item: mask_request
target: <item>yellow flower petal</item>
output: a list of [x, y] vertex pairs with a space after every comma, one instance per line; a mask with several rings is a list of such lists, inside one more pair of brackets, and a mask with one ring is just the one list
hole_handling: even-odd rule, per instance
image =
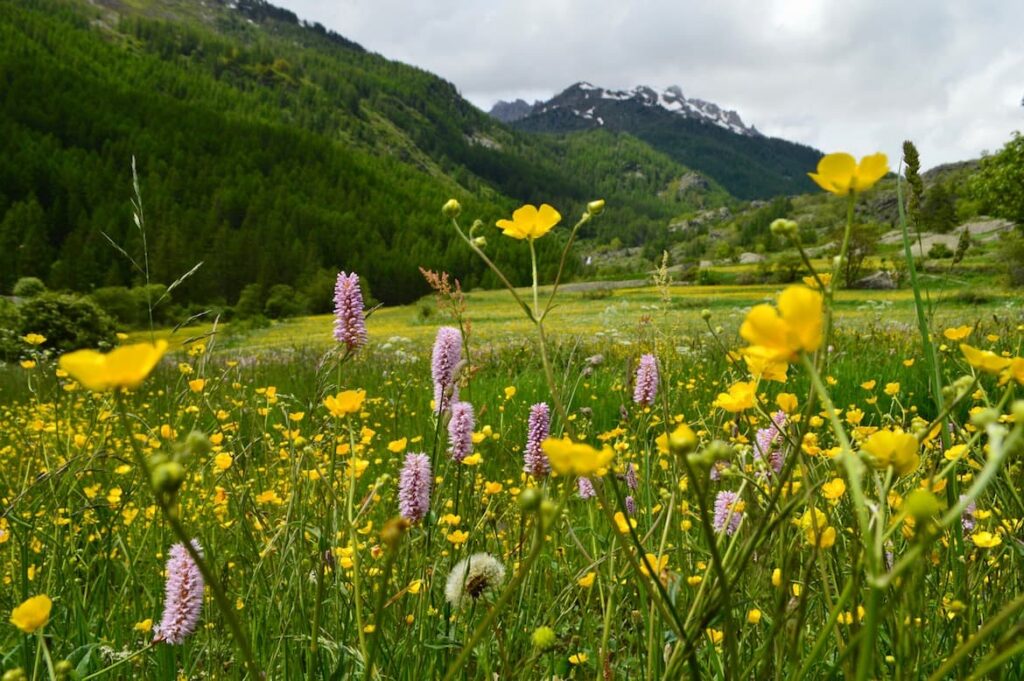
[[551, 206], [543, 203], [539, 209], [531, 204], [527, 204], [514, 211], [512, 220], [502, 219], [497, 221], [496, 225], [503, 230], [503, 234], [517, 239], [533, 239], [540, 238], [554, 227], [561, 219], [561, 215]]
[[33, 633], [45, 625], [49, 620], [52, 607], [52, 600], [47, 595], [36, 595], [26, 600], [12, 611], [10, 622], [27, 635]]
[[857, 191], [863, 191], [869, 189], [889, 171], [886, 154], [877, 153], [862, 158], [857, 168], [853, 189]]
[[809, 173], [810, 177], [821, 187], [827, 191], [840, 195], [848, 195], [857, 167], [856, 160], [848, 153], [833, 153], [825, 156], [819, 161], [816, 174]]
[[168, 347], [168, 342], [161, 340], [154, 344], [144, 343], [122, 346], [106, 354], [89, 349], [75, 351], [61, 356], [58, 366], [89, 390], [98, 391], [105, 391], [117, 388], [135, 388], [143, 382], [164, 355]]

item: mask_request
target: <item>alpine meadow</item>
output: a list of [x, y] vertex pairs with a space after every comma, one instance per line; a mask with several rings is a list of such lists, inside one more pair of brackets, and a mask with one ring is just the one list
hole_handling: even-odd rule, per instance
[[[692, 680], [1024, 680], [1024, 135], [1024, 88], [1007, 99], [1004, 65], [1024, 65], [1024, 50], [1007, 47], [998, 59], [983, 44], [1024, 15], [1010, 4], [993, 15], [946, 0], [903, 7], [776, 3], [740, 9], [709, 3], [476, 3], [449, 0], [427, 10], [415, 3], [234, 0], [0, 0], [0, 613], [1, 681], [272, 679], [315, 681]], [[724, 104], [701, 99], [677, 85], [639, 86], [645, 77], [691, 79]], [[942, 47], [916, 33], [950, 20]], [[868, 56], [898, 38], [901, 59]], [[375, 53], [384, 45], [423, 68]]]

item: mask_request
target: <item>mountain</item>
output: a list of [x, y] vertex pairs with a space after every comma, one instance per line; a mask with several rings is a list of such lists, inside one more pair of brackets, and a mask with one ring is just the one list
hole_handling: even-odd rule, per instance
[[534, 114], [541, 114], [558, 109], [570, 111], [586, 125], [605, 126], [604, 112], [615, 115], [615, 107], [606, 107], [602, 102], [628, 102], [645, 107], [657, 107], [681, 117], [713, 124], [741, 135], [760, 136], [756, 128], [746, 126], [735, 111], [722, 109], [713, 103], [698, 99], [687, 99], [679, 86], [671, 86], [660, 93], [647, 86], [639, 86], [630, 91], [606, 90], [586, 82], [578, 82], [546, 102], [535, 102], [532, 106], [520, 99], [510, 102], [498, 101], [489, 113], [503, 122], [512, 122]]
[[733, 195], [742, 199], [764, 199], [783, 194], [797, 194], [814, 188], [806, 174], [808, 168], [814, 168], [822, 153], [810, 147], [762, 135], [755, 127], [745, 124], [737, 113], [699, 99], [687, 99], [675, 85], [661, 92], [642, 86], [629, 91], [609, 90], [580, 81], [546, 102], [533, 106], [528, 114], [511, 123], [517, 129], [533, 132], [554, 133], [601, 128], [632, 134], [673, 159], [714, 179]]
[[488, 113], [491, 116], [504, 123], [510, 123], [530, 115], [541, 103], [538, 101], [532, 105], [521, 99], [517, 99], [511, 102], [499, 101], [495, 103]]
[[[469, 219], [480, 217], [489, 226], [523, 202], [552, 202], [570, 223], [590, 199], [605, 197], [610, 208], [588, 236], [636, 244], [663, 230], [673, 216], [730, 199], [713, 178], [704, 178], [685, 193], [664, 191], [695, 170], [622, 131], [582, 130], [562, 135], [536, 135], [508, 128], [464, 100], [452, 84], [423, 70], [369, 52], [352, 41], [260, 0], [0, 0], [0, 233], [0, 292], [7, 293], [18, 277], [39, 276], [51, 287], [86, 292], [100, 287], [137, 285], [144, 275], [109, 243], [113, 240], [142, 263], [142, 235], [133, 223], [131, 161], [137, 159], [146, 223], [150, 279], [168, 284], [203, 260], [205, 264], [173, 293], [185, 304], [235, 304], [243, 289], [255, 284], [266, 296], [272, 287], [292, 287], [319, 311], [329, 308], [333, 276], [339, 269], [358, 271], [381, 302], [413, 301], [427, 291], [418, 266], [459, 272], [466, 287], [495, 285], [494, 277], [460, 244], [438, 209], [448, 197], [458, 197]], [[517, 283], [530, 280], [529, 252], [507, 239], [489, 238], [488, 249]], [[539, 242], [544, 263], [556, 263], [560, 235]]]

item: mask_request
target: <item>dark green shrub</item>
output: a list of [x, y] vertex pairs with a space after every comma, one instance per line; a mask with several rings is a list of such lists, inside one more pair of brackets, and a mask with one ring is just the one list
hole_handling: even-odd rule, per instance
[[12, 292], [15, 297], [26, 298], [33, 298], [47, 291], [45, 284], [38, 277], [20, 277], [14, 285]]
[[951, 258], [954, 253], [944, 242], [935, 242], [928, 251], [928, 257], [934, 259], [942, 259]]
[[148, 285], [133, 287], [130, 291], [135, 301], [137, 313], [138, 324], [142, 326], [148, 326], [150, 321], [150, 308], [152, 308], [152, 318], [153, 324], [159, 326], [166, 325], [173, 321], [171, 296], [166, 294], [167, 286], [157, 283], [152, 283]]
[[83, 348], [102, 348], [112, 346], [115, 340], [115, 328], [113, 320], [92, 300], [64, 294], [45, 293], [24, 303], [20, 308], [19, 336], [29, 333], [39, 333], [47, 338], [46, 347], [62, 352]]
[[235, 316], [239, 319], [245, 319], [262, 315], [263, 309], [263, 292], [262, 288], [259, 284], [253, 283], [245, 286], [242, 290], [235, 306]]
[[303, 314], [308, 310], [308, 301], [303, 295], [296, 292], [291, 286], [284, 284], [279, 284], [274, 286], [269, 290], [266, 302], [264, 306], [264, 314], [271, 319], [278, 319], [296, 316]]
[[134, 327], [140, 322], [139, 311], [136, 297], [127, 287], [119, 286], [99, 287], [88, 296], [94, 302], [121, 325]]

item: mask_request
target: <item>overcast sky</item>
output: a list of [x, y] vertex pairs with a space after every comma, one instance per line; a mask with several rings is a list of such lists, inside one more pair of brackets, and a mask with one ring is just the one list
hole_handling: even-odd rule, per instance
[[606, 88], [627, 89], [640, 84], [661, 88], [677, 83], [687, 97], [698, 97], [734, 110], [764, 133], [812, 145], [824, 151], [845, 150], [860, 155], [882, 150], [895, 162], [903, 139], [917, 142], [924, 166], [975, 157], [985, 150], [996, 151], [1015, 130], [1024, 130], [1024, 0], [516, 0], [272, 0], [389, 58], [420, 66], [454, 83], [464, 96], [485, 111], [498, 99], [546, 99], [581, 79]]

